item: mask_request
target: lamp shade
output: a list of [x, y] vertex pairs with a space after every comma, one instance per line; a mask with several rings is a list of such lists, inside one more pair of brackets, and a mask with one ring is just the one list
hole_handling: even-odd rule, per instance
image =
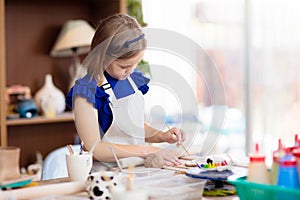
[[90, 49], [90, 45], [95, 31], [86, 21], [82, 20], [69, 20], [64, 24], [62, 29], [50, 53], [51, 56], [58, 57], [69, 57], [74, 55], [74, 51], [73, 48], [77, 49], [76, 50], [76, 54], [79, 55], [83, 54], [88, 53]]

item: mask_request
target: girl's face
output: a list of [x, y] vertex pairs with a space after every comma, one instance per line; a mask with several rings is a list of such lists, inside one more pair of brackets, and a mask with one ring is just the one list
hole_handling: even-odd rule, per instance
[[142, 59], [144, 54], [144, 50], [140, 52], [135, 56], [131, 58], [127, 59], [117, 59], [110, 64], [107, 68], [106, 71], [110, 76], [118, 80], [123, 80], [129, 77], [130, 75], [134, 70]]

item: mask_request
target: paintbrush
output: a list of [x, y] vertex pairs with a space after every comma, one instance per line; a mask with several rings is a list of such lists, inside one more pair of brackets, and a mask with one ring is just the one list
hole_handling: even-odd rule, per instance
[[[178, 145], [189, 155], [191, 154], [189, 152], [183, 144], [176, 144]], [[169, 131], [171, 130], [169, 126], [168, 125], [167, 123], [166, 125]]]
[[84, 150], [84, 142], [82, 140], [80, 146], [80, 151], [79, 153], [81, 156]]
[[118, 167], [120, 171], [121, 173], [122, 171], [123, 170], [119, 161], [115, 152], [112, 147], [109, 147], [109, 148], [113, 155]]
[[99, 140], [96, 140], [91, 148], [89, 152], [91, 154], [93, 154], [93, 152], [95, 148], [96, 147]]
[[134, 170], [134, 166], [132, 165], [130, 165], [128, 169], [129, 171], [127, 178], [126, 187], [126, 191], [128, 191], [132, 190], [132, 186], [133, 176], [134, 176], [133, 174]]

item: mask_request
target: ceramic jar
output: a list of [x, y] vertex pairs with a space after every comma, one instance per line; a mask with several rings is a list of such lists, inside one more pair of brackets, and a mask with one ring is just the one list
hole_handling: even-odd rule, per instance
[[39, 110], [44, 116], [49, 117], [54, 117], [58, 114], [60, 114], [64, 111], [66, 106], [65, 101], [65, 97], [62, 91], [55, 86], [52, 79], [52, 75], [50, 74], [46, 74], [45, 77], [44, 85], [37, 91], [34, 97], [34, 99]]

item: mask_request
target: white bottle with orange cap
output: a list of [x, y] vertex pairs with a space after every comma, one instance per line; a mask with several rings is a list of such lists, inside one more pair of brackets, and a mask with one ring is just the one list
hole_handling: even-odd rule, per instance
[[247, 181], [259, 183], [264, 184], [270, 184], [270, 176], [269, 176], [265, 161], [265, 155], [260, 153], [259, 150], [259, 146], [257, 143], [255, 146], [255, 153], [251, 155], [250, 156], [250, 161], [247, 179]]

